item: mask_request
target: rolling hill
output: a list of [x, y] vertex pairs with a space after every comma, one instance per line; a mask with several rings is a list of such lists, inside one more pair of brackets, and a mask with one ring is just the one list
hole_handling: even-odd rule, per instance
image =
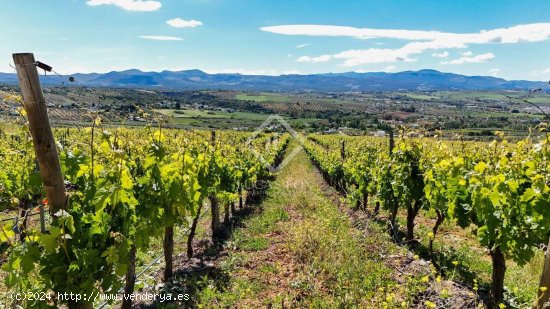
[[[94, 87], [121, 87], [178, 89], [184, 90], [197, 89], [216, 89], [262, 91], [328, 91], [332, 92], [355, 91], [427, 90], [513, 90], [541, 88], [546, 82], [515, 80], [510, 81], [500, 78], [485, 76], [468, 76], [450, 73], [445, 73], [434, 70], [407, 71], [394, 73], [378, 72], [359, 73], [353, 72], [304, 75], [285, 75], [277, 76], [226, 74], [209, 74], [199, 70], [145, 72], [135, 69], [123, 71], [114, 71], [107, 73], [73, 74], [79, 84]], [[64, 81], [69, 84], [68, 77], [54, 76], [42, 77], [42, 82], [46, 85], [59, 85]], [[16, 84], [17, 79], [14, 74], [6, 73], [0, 73], [0, 83]]]

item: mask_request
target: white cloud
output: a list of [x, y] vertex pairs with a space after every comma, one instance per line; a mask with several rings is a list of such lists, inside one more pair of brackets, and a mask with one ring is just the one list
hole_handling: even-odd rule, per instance
[[89, 0], [86, 3], [90, 6], [110, 5], [114, 5], [128, 11], [155, 11], [159, 9], [163, 5], [159, 1], [147, 0]]
[[502, 28], [486, 31], [481, 31], [477, 33], [452, 33], [436, 31], [389, 29], [355, 28], [356, 27], [324, 25], [285, 25], [265, 27], [259, 28], [263, 31], [287, 35], [328, 36], [343, 36], [363, 39], [384, 38], [418, 41], [417, 40], [450, 42], [455, 41], [452, 45], [456, 45], [456, 42], [481, 44], [484, 43], [512, 43], [542, 41], [550, 38], [550, 23], [538, 23], [521, 25], [508, 28]]
[[417, 60], [409, 57], [410, 52], [402, 48], [400, 49], [382, 49], [372, 48], [365, 50], [349, 50], [333, 55], [334, 58], [339, 59], [345, 59], [343, 65], [344, 66], [356, 66], [366, 64], [380, 63], [403, 62], [412, 62]]
[[385, 67], [383, 71], [386, 72], [394, 72], [396, 70], [396, 66], [394, 65], [390, 65], [386, 67], [386, 69]]
[[471, 51], [468, 51], [464, 52], [460, 55], [468, 57], [473, 55], [473, 52]]
[[327, 62], [331, 60], [333, 56], [329, 55], [320, 55], [322, 56], [315, 57], [303, 56], [297, 59], [298, 62], [309, 62], [316, 63]]
[[495, 58], [495, 55], [491, 53], [485, 53], [487, 54], [482, 54], [469, 57], [470, 56], [465, 56], [460, 58], [449, 61], [444, 61], [440, 63], [442, 64], [457, 64], [472, 63], [476, 63], [485, 62], [494, 58]]
[[302, 48], [313, 45], [311, 44], [307, 43], [305, 44], [301, 44], [296, 46], [296, 48]]
[[541, 72], [544, 74], [550, 74], [550, 68], [546, 68], [548, 69], [545, 69]]
[[447, 51], [443, 51], [445, 52], [437, 53], [432, 53], [433, 58], [434, 57], [441, 58], [445, 58], [449, 56], [449, 52]]
[[[333, 58], [346, 60], [341, 65], [351, 67], [365, 64], [382, 63], [405, 62], [413, 62], [418, 60], [410, 56], [422, 53], [427, 50], [431, 49], [454, 48], [465, 48], [465, 46], [457, 42], [452, 48], [450, 44], [443, 44], [438, 41], [429, 41], [427, 42], [411, 42], [400, 48], [396, 49], [389, 49], [373, 48], [362, 50], [348, 50], [332, 55]], [[311, 58], [308, 55], [304, 57]]]
[[172, 36], [155, 36], [147, 35], [143, 35], [138, 37], [149, 40], [168, 41], [182, 41], [183, 39], [183, 38]]
[[490, 70], [489, 71], [490, 75], [493, 76], [497, 76], [500, 71], [500, 69], [498, 68], [494, 68]]
[[412, 40], [434, 40], [441, 36], [442, 32], [432, 31], [398, 30], [382, 29], [357, 28], [344, 26], [321, 25], [283, 25], [279, 26], [261, 27], [262, 31], [270, 32], [278, 34], [291, 35], [324, 36], [342, 36], [353, 37], [362, 39], [383, 38], [388, 38]]
[[[362, 50], [348, 50], [332, 55], [333, 58], [345, 59], [343, 66], [355, 66], [373, 63], [387, 63], [403, 61], [416, 61], [411, 55], [421, 54], [428, 50], [455, 49], [462, 49], [467, 48], [469, 44], [512, 43], [545, 41], [550, 38], [550, 23], [536, 23], [496, 29], [474, 33], [452, 33], [436, 31], [358, 28], [342, 26], [322, 25], [285, 25], [259, 28], [267, 32], [286, 35], [325, 36], [336, 37], [351, 37], [361, 39], [371, 39], [380, 38], [412, 41], [397, 49], [383, 49], [373, 48]], [[467, 50], [462, 58], [444, 62], [454, 64], [480, 62], [486, 61], [495, 57], [492, 53], [475, 56]], [[304, 60], [318, 57], [305, 56]], [[443, 55], [445, 52], [434, 55]]]
[[178, 17], [167, 21], [165, 22], [169, 25], [176, 28], [195, 28], [195, 27], [203, 25], [204, 24], [200, 21], [194, 20], [184, 20]]

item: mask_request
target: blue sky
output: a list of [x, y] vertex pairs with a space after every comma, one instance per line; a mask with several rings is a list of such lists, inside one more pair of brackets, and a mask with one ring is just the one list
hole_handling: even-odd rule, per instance
[[247, 74], [271, 74], [341, 72], [393, 71], [416, 70], [426, 68], [471, 75], [492, 75], [509, 79], [550, 80], [550, 0], [511, 1], [507, 0], [491, 1], [447, 0], [397, 1], [249, 0], [0, 0], [0, 72], [10, 72], [11, 54], [15, 52], [33, 52], [38, 59], [53, 66], [59, 73], [90, 72], [103, 72], [133, 68], [154, 71], [190, 69], [199, 69], [209, 72], [233, 72]]

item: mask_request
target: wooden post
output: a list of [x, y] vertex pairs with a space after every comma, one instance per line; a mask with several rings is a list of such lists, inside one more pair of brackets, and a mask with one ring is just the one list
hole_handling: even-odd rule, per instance
[[239, 203], [239, 209], [242, 209], [243, 207], [243, 194], [242, 185], [240, 182], [238, 187]]
[[173, 277], [173, 262], [174, 240], [174, 230], [173, 226], [165, 227], [163, 243], [165, 263], [164, 276], [164, 282], [171, 282]]
[[539, 309], [546, 308], [550, 307], [550, 248], [550, 239], [548, 245], [545, 255], [543, 270], [540, 281], [539, 288], [537, 295], [537, 302], [535, 308]]
[[[129, 255], [129, 263], [125, 278], [125, 282], [124, 295], [128, 296], [134, 293], [135, 284], [136, 278], [136, 253], [137, 249], [135, 244], [132, 244]], [[129, 297], [123, 299], [120, 309], [131, 309], [132, 305], [133, 299]]]
[[187, 254], [188, 260], [192, 258], [194, 253], [193, 248], [192, 246], [194, 237], [195, 237], [198, 220], [200, 219], [203, 203], [201, 202], [198, 207], [196, 215], [193, 220], [192, 222], [191, 229], [190, 229], [187, 241]]
[[489, 308], [494, 309], [499, 308], [499, 304], [502, 303], [504, 295], [504, 280], [506, 269], [505, 258], [499, 246], [497, 246], [491, 251], [492, 265], [492, 284], [490, 292]]
[[217, 131], [213, 130], [211, 132], [211, 145], [216, 148], [216, 132]]
[[215, 193], [214, 193], [209, 197], [211, 204], [211, 226], [212, 238], [213, 242], [216, 242], [220, 235], [220, 213], [218, 200]]
[[344, 161], [346, 157], [345, 146], [345, 140], [343, 140], [341, 144], [341, 157], [342, 161]]
[[394, 147], [394, 135], [393, 130], [390, 130], [389, 133], [389, 154], [391, 158], [392, 154]]
[[65, 191], [65, 187], [55, 142], [49, 122], [47, 110], [40, 83], [37, 69], [35, 65], [34, 55], [31, 53], [23, 53], [19, 54], [13, 54], [14, 61], [24, 102], [24, 107], [27, 113], [32, 138], [35, 150], [36, 156], [38, 160], [43, 183], [48, 200], [50, 211], [52, 215], [64, 207], [67, 199]]
[[[220, 213], [218, 200], [215, 192], [213, 192], [209, 199], [211, 203], [211, 218], [212, 216], [211, 225], [212, 237], [212, 241], [215, 242], [219, 239], [220, 231]], [[216, 136], [216, 132], [214, 129], [211, 133], [211, 144], [214, 148], [214, 152], [217, 147]]]

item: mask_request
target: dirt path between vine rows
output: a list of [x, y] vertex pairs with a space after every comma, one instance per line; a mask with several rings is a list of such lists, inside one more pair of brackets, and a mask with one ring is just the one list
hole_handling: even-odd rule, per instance
[[[430, 264], [414, 255], [405, 248], [394, 243], [381, 225], [375, 224], [363, 215], [354, 213], [344, 206], [342, 199], [324, 180], [316, 168], [312, 165], [305, 152], [302, 151], [279, 172], [267, 191], [267, 195], [260, 205], [251, 206], [238, 214], [230, 235], [221, 247], [213, 247], [205, 240], [198, 242], [198, 257], [189, 261], [182, 255], [176, 261], [177, 267], [175, 284], [161, 289], [175, 293], [189, 293], [191, 300], [179, 303], [175, 308], [298, 308], [310, 307], [323, 308], [380, 308], [384, 307], [429, 308], [462, 308], [475, 307], [475, 296], [467, 289], [451, 281], [441, 280]], [[289, 147], [299, 147], [295, 142]]]

